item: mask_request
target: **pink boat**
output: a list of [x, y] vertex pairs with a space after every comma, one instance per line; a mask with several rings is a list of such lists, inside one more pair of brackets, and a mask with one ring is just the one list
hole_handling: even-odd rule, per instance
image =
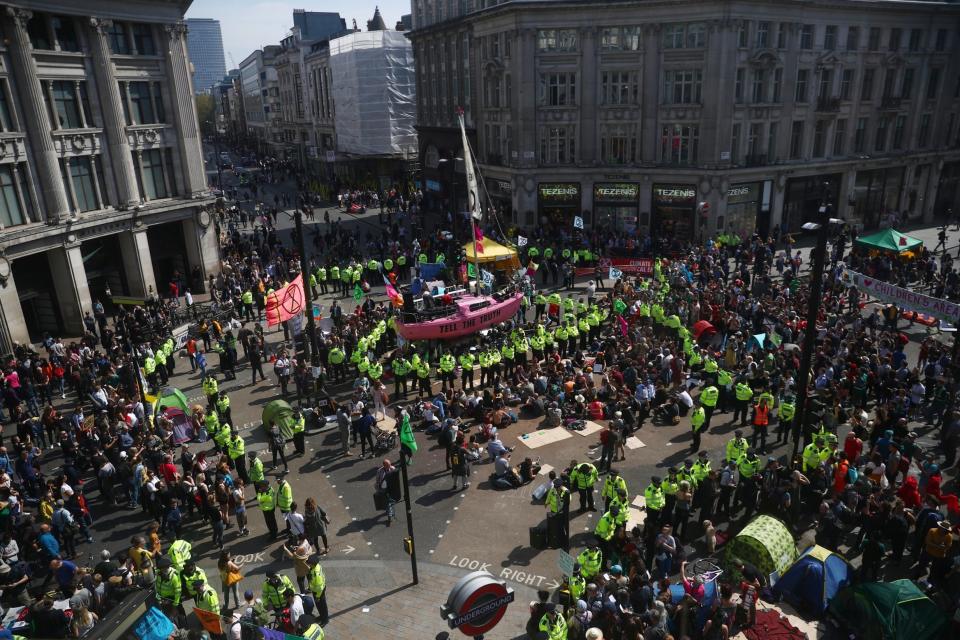
[[506, 321], [515, 316], [520, 306], [523, 295], [522, 291], [514, 290], [503, 295], [479, 296], [464, 293], [455, 298], [452, 305], [435, 308], [415, 313], [401, 312], [396, 325], [396, 330], [405, 340], [449, 340], [476, 333], [484, 329]]

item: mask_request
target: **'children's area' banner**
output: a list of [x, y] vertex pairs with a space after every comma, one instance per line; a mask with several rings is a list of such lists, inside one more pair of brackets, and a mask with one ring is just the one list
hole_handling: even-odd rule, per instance
[[843, 274], [842, 278], [845, 285], [855, 287], [862, 293], [882, 301], [895, 304], [902, 309], [911, 310], [922, 313], [956, 324], [960, 321], [960, 305], [949, 301], [924, 295], [847, 269]]

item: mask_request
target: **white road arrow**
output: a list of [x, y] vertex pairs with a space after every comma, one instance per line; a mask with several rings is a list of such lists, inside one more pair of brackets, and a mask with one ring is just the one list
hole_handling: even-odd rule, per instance
[[343, 550], [345, 554], [349, 554], [356, 550], [355, 549], [352, 545], [347, 545]]
[[556, 589], [560, 587], [561, 585], [557, 581], [553, 580], [552, 579], [548, 586], [552, 589]]

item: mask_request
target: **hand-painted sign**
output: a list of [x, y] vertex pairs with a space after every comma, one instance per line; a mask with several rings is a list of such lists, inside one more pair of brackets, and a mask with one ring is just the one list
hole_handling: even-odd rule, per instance
[[848, 286], [854, 286], [860, 291], [879, 300], [895, 304], [901, 308], [927, 314], [954, 324], [960, 321], [960, 305], [949, 301], [924, 295], [862, 274], [851, 270], [845, 270], [842, 277], [844, 283]]

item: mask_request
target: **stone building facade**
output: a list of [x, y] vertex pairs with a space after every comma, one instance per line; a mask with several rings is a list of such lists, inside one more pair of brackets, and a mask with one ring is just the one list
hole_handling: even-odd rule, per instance
[[109, 0], [37, 2], [2, 3], [0, 10], [0, 197], [0, 349], [8, 351], [13, 342], [39, 341], [44, 335], [80, 336], [83, 316], [96, 299], [109, 305], [111, 296], [145, 297], [151, 289], [164, 293], [173, 279], [197, 292], [218, 265], [218, 245], [206, 206], [211, 204], [195, 111], [182, 14], [188, 4], [181, 1]]
[[426, 193], [449, 206], [450, 197], [464, 193], [461, 168], [451, 171], [461, 153], [455, 113], [462, 106], [491, 201], [508, 220], [525, 227], [551, 223], [570, 225], [575, 214], [587, 223], [684, 238], [704, 238], [719, 233], [795, 231], [827, 200], [838, 216], [871, 230], [893, 217], [930, 221], [954, 205], [960, 185], [960, 5], [940, 2], [870, 0], [770, 1], [651, 0], [579, 1], [413, 0], [413, 40], [417, 69], [418, 127]]

